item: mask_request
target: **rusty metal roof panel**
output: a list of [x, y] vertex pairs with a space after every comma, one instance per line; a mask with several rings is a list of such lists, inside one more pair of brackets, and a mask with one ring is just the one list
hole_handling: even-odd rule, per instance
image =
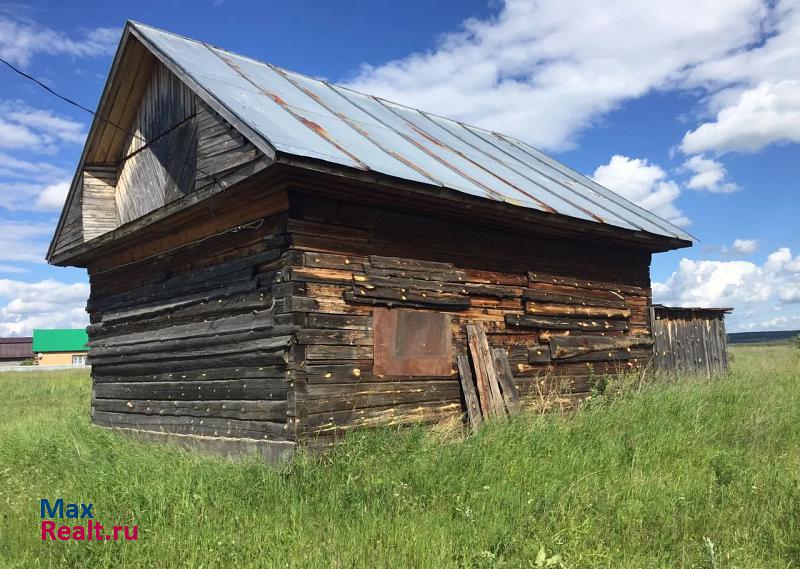
[[376, 172], [416, 182], [445, 187], [484, 198], [636, 231], [640, 230], [659, 235], [692, 241], [687, 233], [518, 140], [363, 94], [248, 58], [199, 42], [139, 24], [131, 24], [142, 38], [262, 139], [262, 143], [286, 154], [317, 159], [357, 169]]

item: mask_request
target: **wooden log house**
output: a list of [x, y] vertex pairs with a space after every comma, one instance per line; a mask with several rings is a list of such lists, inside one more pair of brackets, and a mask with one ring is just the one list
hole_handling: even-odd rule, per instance
[[556, 375], [568, 378], [572, 395], [587, 392], [592, 375], [637, 368], [651, 355], [649, 265], [653, 253], [692, 245], [688, 234], [518, 140], [371, 97], [130, 21], [126, 26], [49, 253], [51, 264], [87, 268], [90, 279], [89, 363], [93, 366], [92, 419], [96, 424], [186, 439], [252, 443], [273, 457], [298, 445], [325, 445], [354, 427], [436, 421], [463, 411], [456, 359], [467, 351], [466, 324], [481, 324], [491, 348], [507, 352], [514, 383], [522, 395]]

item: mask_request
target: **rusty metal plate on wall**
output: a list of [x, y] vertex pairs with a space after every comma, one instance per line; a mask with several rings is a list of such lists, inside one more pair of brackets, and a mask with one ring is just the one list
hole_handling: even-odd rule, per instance
[[374, 352], [374, 374], [381, 375], [423, 376], [444, 376], [449, 377], [452, 373], [452, 339], [450, 315], [443, 313], [428, 311], [400, 309], [375, 308], [373, 312]]

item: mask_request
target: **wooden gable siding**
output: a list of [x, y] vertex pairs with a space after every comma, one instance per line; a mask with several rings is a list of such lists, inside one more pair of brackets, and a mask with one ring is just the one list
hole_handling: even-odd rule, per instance
[[641, 368], [651, 357], [648, 307], [650, 300], [649, 253], [638, 250], [545, 238], [494, 229], [486, 229], [394, 211], [328, 200], [298, 192], [291, 195], [292, 213], [288, 223], [291, 246], [286, 271], [289, 282], [300, 284], [308, 299], [305, 315], [306, 328], [298, 331], [292, 360], [296, 365], [290, 372], [297, 391], [298, 438], [312, 445], [323, 445], [352, 427], [417, 422], [435, 422], [462, 410], [455, 357], [448, 377], [389, 377], [375, 374], [373, 366], [373, 307], [384, 306], [445, 312], [451, 316], [455, 353], [466, 353], [465, 324], [479, 321], [487, 329], [490, 346], [507, 349], [519, 391], [530, 396], [558, 385], [564, 386], [563, 401], [567, 403], [588, 393], [594, 376]]
[[92, 239], [145, 216], [198, 191], [212, 188], [212, 193], [225, 190], [266, 168], [272, 163], [233, 127], [205, 103], [198, 98], [162, 65], [149, 66], [153, 77], [144, 93], [132, 130], [136, 136], [129, 133], [123, 155], [130, 157], [119, 164], [86, 164], [70, 195], [64, 221], [56, 237], [51, 257], [56, 257]]
[[115, 189], [117, 173], [116, 167], [96, 167], [86, 168], [83, 173], [81, 200], [83, 235], [83, 240], [87, 241], [117, 228], [119, 224], [115, 200]]
[[187, 193], [194, 185], [197, 144], [195, 114], [195, 96], [183, 83], [162, 65], [155, 65], [151, 78], [141, 100], [124, 149], [117, 187], [116, 198], [118, 217], [122, 224], [142, 216]]
[[85, 242], [83, 228], [82, 190], [83, 178], [83, 173], [80, 173], [73, 184], [74, 188], [67, 198], [62, 215], [59, 228], [54, 238], [53, 249], [54, 253], [65, 251], [78, 246]]

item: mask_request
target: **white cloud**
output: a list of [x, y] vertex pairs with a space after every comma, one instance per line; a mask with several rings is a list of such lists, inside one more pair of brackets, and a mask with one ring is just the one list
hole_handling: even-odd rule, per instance
[[0, 219], [0, 261], [8, 261], [32, 263], [44, 263], [44, 258], [48, 244], [54, 228], [50, 223], [9, 221]]
[[742, 254], [750, 254], [755, 252], [758, 246], [758, 241], [754, 239], [735, 239], [732, 245], [732, 250], [737, 253]]
[[59, 212], [63, 205], [71, 183], [64, 179], [48, 183], [29, 183], [0, 180], [0, 207], [10, 211], [46, 211]]
[[0, 274], [7, 273], [17, 274], [21, 274], [29, 272], [29, 270], [25, 268], [13, 265], [5, 264], [0, 264]]
[[[594, 123], [600, 116], [627, 101], [657, 89], [683, 89], [691, 70], [705, 62], [718, 60], [757, 41], [770, 10], [760, 0], [683, 0], [661, 4], [628, 0], [599, 3], [585, 0], [566, 3], [555, 0], [507, 0], [496, 17], [483, 20], [471, 19], [464, 22], [460, 32], [444, 36], [434, 49], [377, 66], [364, 66], [359, 75], [349, 82], [351, 87], [516, 136], [541, 147], [560, 150], [573, 144], [577, 133]], [[692, 87], [702, 80], [694, 77]]]
[[62, 181], [45, 187], [38, 196], [35, 205], [37, 210], [61, 211], [70, 188], [70, 182], [66, 181]]
[[34, 161], [17, 158], [6, 153], [0, 152], [0, 177], [19, 178], [27, 180], [33, 179], [39, 181], [51, 180], [55, 177], [62, 177], [66, 174], [63, 169], [44, 161]]
[[685, 226], [690, 223], [689, 219], [678, 209], [674, 202], [680, 194], [680, 188], [675, 182], [668, 179], [665, 171], [657, 165], [649, 163], [646, 159], [637, 159], [616, 155], [610, 159], [609, 163], [598, 167], [592, 176], [597, 182], [644, 208], [679, 226]]
[[78, 57], [93, 57], [113, 54], [120, 37], [120, 30], [116, 28], [96, 28], [83, 31], [78, 38], [71, 38], [61, 32], [34, 23], [15, 20], [0, 15], [0, 57], [25, 67], [36, 54], [59, 55], [63, 54]]
[[727, 177], [727, 172], [724, 166], [719, 162], [715, 160], [706, 158], [701, 155], [696, 155], [685, 161], [682, 168], [693, 174], [687, 184], [688, 188], [696, 190], [705, 190], [714, 193], [730, 193], [738, 190], [739, 188], [736, 184], [726, 181]]
[[31, 283], [0, 278], [0, 304], [0, 324], [0, 335], [31, 335], [33, 328], [84, 328], [89, 322], [84, 308], [90, 291], [87, 283], [64, 283], [49, 279]]
[[0, 101], [0, 148], [23, 149], [27, 151], [52, 152], [56, 143], [82, 144], [86, 136], [83, 124], [67, 117], [57, 115], [49, 110], [35, 109], [19, 101]]
[[[762, 265], [742, 260], [728, 261], [698, 260], [681, 259], [677, 270], [663, 283], [653, 283], [653, 302], [679, 306], [733, 307], [734, 311], [728, 319], [730, 330], [751, 330], [777, 328], [780, 322], [786, 324], [800, 318], [800, 304], [791, 304], [800, 301], [800, 255], [794, 256], [789, 248], [783, 247], [771, 253]], [[765, 315], [779, 312], [780, 316], [767, 319]]]
[[681, 146], [683, 151], [690, 154], [711, 151], [722, 153], [730, 151], [751, 152], [757, 151], [770, 144], [800, 142], [800, 80], [787, 80], [775, 83], [765, 82], [740, 94], [737, 100], [726, 106], [718, 112], [714, 121], [704, 123], [696, 129], [685, 134]]
[[348, 85], [356, 89], [509, 134], [546, 149], [557, 150], [572, 147], [581, 131], [600, 121], [603, 115], [629, 101], [655, 91], [687, 91], [701, 100], [695, 114], [704, 121], [685, 135], [681, 148], [688, 155], [705, 152], [754, 151], [769, 144], [800, 141], [800, 86], [800, 4], [795, 0], [734, 0], [727, 2], [711, 0], [679, 0], [662, 4], [624, 0], [601, 3], [581, 0], [566, 3], [555, 0], [505, 0], [495, 18], [465, 20], [457, 32], [444, 35], [433, 49], [374, 66], [364, 65]]

